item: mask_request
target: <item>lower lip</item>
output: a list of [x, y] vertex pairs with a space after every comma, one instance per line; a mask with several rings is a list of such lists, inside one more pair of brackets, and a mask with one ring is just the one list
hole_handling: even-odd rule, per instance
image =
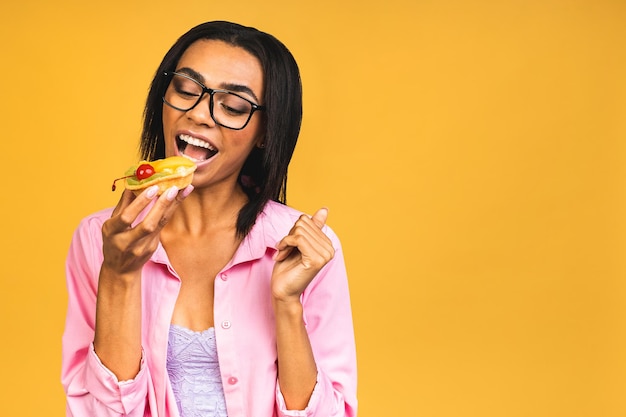
[[[192, 162], [194, 162], [196, 164], [197, 168], [200, 168], [210, 164], [215, 158], [218, 154], [215, 154], [210, 158], [206, 160], [197, 162], [192, 160]], [[179, 154], [179, 155], [184, 157], [184, 156]], [[188, 157], [187, 159], [189, 159]]]

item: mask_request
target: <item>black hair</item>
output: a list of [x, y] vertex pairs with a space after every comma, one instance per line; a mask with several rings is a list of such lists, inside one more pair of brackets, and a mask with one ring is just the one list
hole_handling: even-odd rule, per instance
[[248, 201], [239, 212], [236, 227], [238, 236], [243, 237], [248, 233], [266, 204], [270, 200], [286, 204], [287, 169], [295, 148], [302, 121], [302, 90], [300, 74], [296, 61], [286, 46], [273, 36], [253, 28], [225, 21], [214, 21], [200, 24], [181, 36], [165, 55], [153, 78], [145, 105], [143, 128], [140, 146], [141, 157], [146, 160], [160, 159], [165, 157], [165, 148], [162, 119], [163, 95], [170, 81], [162, 73], [174, 71], [181, 57], [190, 45], [199, 40], [219, 40], [244, 49], [258, 59], [263, 69], [264, 95], [261, 99], [265, 108], [263, 112], [264, 147], [253, 149], [244, 164], [240, 173], [238, 182], [248, 197]]

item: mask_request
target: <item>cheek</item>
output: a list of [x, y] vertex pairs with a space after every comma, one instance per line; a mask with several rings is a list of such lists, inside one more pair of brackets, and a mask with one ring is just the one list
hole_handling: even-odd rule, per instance
[[174, 127], [177, 116], [167, 107], [164, 107], [162, 115], [162, 124], [163, 138], [165, 149], [166, 156], [170, 156], [175, 154], [176, 144], [172, 137], [172, 130]]
[[264, 141], [265, 133], [265, 126], [261, 119], [252, 119], [249, 124], [245, 130], [248, 131], [247, 136], [254, 146], [258, 145]]
[[165, 108], [162, 114], [162, 128], [165, 140], [167, 141], [172, 139], [171, 136], [172, 132], [176, 129], [176, 126], [181, 116], [180, 112], [175, 112], [171, 109]]
[[253, 118], [243, 130], [231, 130], [225, 129], [224, 134], [228, 136], [232, 144], [236, 144], [237, 146], [253, 148], [258, 144], [265, 134], [265, 130], [263, 125], [260, 121], [260, 119]]
[[245, 135], [235, 134], [236, 135], [224, 136], [225, 141], [230, 142], [234, 148], [240, 152], [247, 153], [255, 146], [255, 142], [254, 138], [249, 135]]
[[167, 106], [164, 105], [162, 111], [162, 120], [163, 128], [164, 132], [168, 132], [167, 131], [170, 127], [174, 118], [171, 109]]

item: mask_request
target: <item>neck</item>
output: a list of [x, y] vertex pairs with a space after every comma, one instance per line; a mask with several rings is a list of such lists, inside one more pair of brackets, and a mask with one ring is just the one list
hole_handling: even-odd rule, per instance
[[222, 189], [218, 190], [212, 188], [196, 189], [183, 201], [172, 216], [166, 227], [172, 231], [181, 232], [193, 235], [198, 235], [218, 230], [232, 229], [232, 233], [236, 233], [236, 223], [240, 209], [248, 202], [248, 198], [236, 183], [231, 189], [226, 190]]

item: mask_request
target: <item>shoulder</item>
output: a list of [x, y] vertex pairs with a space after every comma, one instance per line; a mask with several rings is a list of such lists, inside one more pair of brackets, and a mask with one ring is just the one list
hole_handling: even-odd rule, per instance
[[93, 230], [94, 228], [101, 229], [103, 223], [110, 218], [114, 209], [111, 207], [93, 213], [83, 218], [78, 225], [78, 229], [81, 230], [86, 229]]
[[271, 220], [273, 222], [284, 222], [288, 223], [292, 225], [300, 216], [304, 214], [304, 213], [296, 209], [291, 207], [284, 204], [273, 201], [269, 201], [264, 208], [261, 216], [264, 216], [267, 220]]
[[72, 239], [72, 246], [89, 246], [100, 247], [102, 239], [102, 227], [105, 221], [109, 219], [113, 211], [113, 208], [107, 208], [83, 217], [74, 231]]
[[[312, 213], [305, 213], [292, 207], [273, 201], [269, 201], [264, 208], [257, 221], [260, 225], [266, 235], [270, 235], [275, 240], [274, 244], [288, 234], [291, 229], [300, 216], [305, 215], [312, 215]], [[327, 224], [323, 229], [324, 233], [331, 239], [336, 247], [340, 246], [338, 237]]]
[[113, 208], [99, 211], [84, 217], [76, 228], [71, 240], [66, 261], [67, 274], [68, 280], [87, 282], [91, 282], [93, 287], [95, 287], [100, 266], [103, 260], [102, 247], [102, 225], [111, 215]]

